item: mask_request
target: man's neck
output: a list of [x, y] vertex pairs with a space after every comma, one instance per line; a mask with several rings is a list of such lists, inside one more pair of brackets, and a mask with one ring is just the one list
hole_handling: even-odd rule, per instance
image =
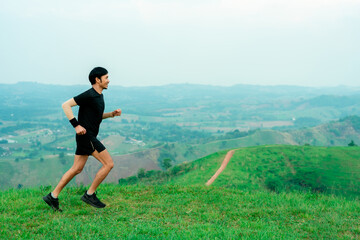
[[102, 94], [103, 88], [102, 89], [99, 85], [95, 84], [93, 85], [92, 86], [96, 92], [99, 92], [97, 93]]

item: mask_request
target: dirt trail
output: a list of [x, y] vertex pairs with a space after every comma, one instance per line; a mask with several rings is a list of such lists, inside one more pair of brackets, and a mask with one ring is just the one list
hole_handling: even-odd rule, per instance
[[232, 150], [228, 152], [225, 157], [220, 167], [214, 175], [208, 180], [206, 184], [207, 186], [211, 185], [214, 181], [225, 168], [227, 165], [229, 161], [233, 155], [235, 151], [233, 150]]

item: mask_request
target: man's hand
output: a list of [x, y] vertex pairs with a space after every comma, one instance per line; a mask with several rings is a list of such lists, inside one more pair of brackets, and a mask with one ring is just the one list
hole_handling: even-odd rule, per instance
[[86, 129], [80, 125], [79, 125], [75, 127], [76, 133], [78, 135], [82, 135], [86, 134]]
[[116, 109], [118, 110], [114, 110], [112, 113], [112, 116], [115, 117], [116, 116], [120, 116], [121, 114], [121, 109]]

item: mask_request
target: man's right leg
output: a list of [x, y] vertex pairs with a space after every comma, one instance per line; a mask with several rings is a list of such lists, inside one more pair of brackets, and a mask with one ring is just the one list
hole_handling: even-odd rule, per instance
[[65, 173], [52, 193], [53, 195], [53, 197], [57, 198], [60, 193], [65, 186], [78, 174], [82, 171], [84, 167], [89, 156], [87, 155], [75, 155], [74, 159], [74, 163], [72, 167]]

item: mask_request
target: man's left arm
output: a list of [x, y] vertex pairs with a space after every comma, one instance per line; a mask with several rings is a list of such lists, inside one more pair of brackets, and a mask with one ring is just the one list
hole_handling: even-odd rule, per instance
[[102, 118], [104, 119], [112, 117], [110, 118], [112, 118], [116, 116], [120, 116], [121, 114], [121, 109], [118, 109], [111, 112], [105, 113], [104, 112]]

